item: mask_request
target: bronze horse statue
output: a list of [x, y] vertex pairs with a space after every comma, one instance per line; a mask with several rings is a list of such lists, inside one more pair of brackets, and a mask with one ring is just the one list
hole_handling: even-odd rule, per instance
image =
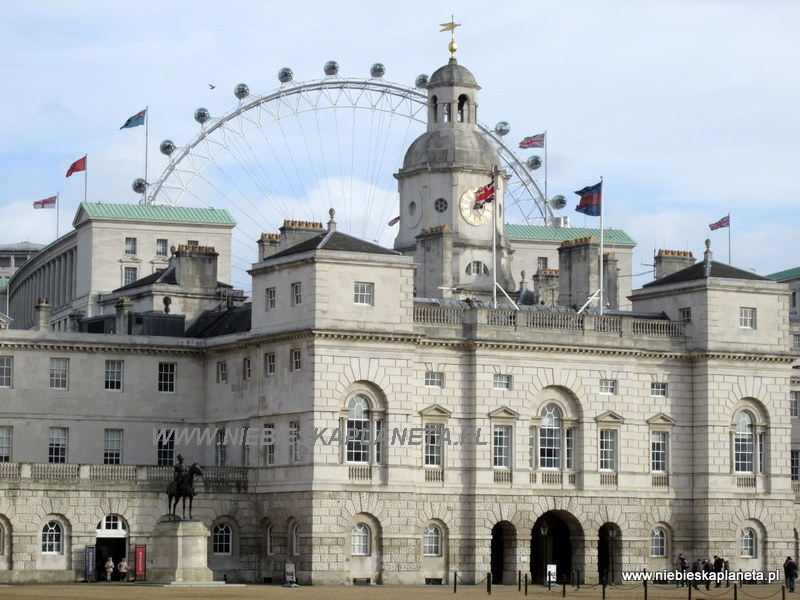
[[183, 519], [186, 519], [186, 499], [189, 498], [189, 518], [192, 519], [192, 503], [195, 492], [193, 485], [193, 480], [195, 476], [203, 476], [202, 470], [196, 461], [188, 469], [186, 473], [178, 480], [174, 480], [169, 483], [166, 490], [168, 497], [168, 513], [171, 518], [177, 518], [176, 512], [178, 500], [183, 499]]

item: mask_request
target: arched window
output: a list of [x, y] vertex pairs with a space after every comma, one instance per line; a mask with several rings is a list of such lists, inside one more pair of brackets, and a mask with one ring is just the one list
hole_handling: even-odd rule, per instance
[[438, 123], [438, 99], [435, 95], [431, 97], [431, 112], [432, 110], [431, 119], [432, 123]]
[[218, 555], [230, 555], [232, 552], [232, 529], [228, 523], [220, 523], [214, 526], [212, 537], [212, 553]]
[[744, 558], [756, 558], [756, 532], [751, 528], [746, 528], [742, 530], [740, 538], [740, 556]]
[[466, 275], [488, 275], [489, 273], [488, 267], [483, 262], [475, 260], [477, 261], [472, 261], [467, 265], [466, 270]]
[[545, 406], [540, 413], [542, 418], [539, 435], [539, 446], [540, 468], [545, 469], [561, 469], [562, 443], [562, 415], [560, 410], [556, 405], [551, 403]]
[[667, 557], [667, 535], [665, 529], [661, 527], [656, 527], [651, 534], [651, 557]]
[[351, 534], [351, 552], [352, 556], [370, 556], [370, 528], [364, 523], [358, 523], [353, 528]]
[[300, 529], [299, 524], [294, 524], [292, 528], [292, 553], [295, 557], [300, 555]]
[[61, 525], [56, 521], [50, 521], [42, 527], [42, 553], [49, 554], [61, 554], [63, 545], [63, 533]]
[[370, 430], [371, 406], [368, 398], [363, 395], [356, 395], [350, 401], [347, 422], [347, 462], [370, 463]]
[[266, 555], [274, 555], [274, 535], [272, 523], [267, 526], [265, 537]]
[[441, 529], [437, 526], [433, 524], [428, 524], [423, 533], [423, 556], [441, 556]]
[[458, 99], [457, 118], [458, 122], [465, 122], [469, 120], [469, 98], [465, 95], [461, 94]]
[[736, 473], [754, 473], [755, 469], [755, 428], [754, 424], [755, 420], [750, 412], [746, 410], [742, 410], [737, 414], [735, 422], [736, 423], [734, 435], [734, 469]]

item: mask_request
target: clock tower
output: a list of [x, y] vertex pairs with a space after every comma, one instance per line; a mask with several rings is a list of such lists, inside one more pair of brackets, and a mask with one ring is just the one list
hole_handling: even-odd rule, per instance
[[[417, 297], [462, 299], [469, 298], [491, 299], [495, 280], [506, 290], [512, 282], [509, 270], [510, 252], [504, 233], [504, 198], [506, 174], [497, 170], [500, 158], [492, 143], [479, 132], [477, 117], [477, 93], [480, 88], [471, 72], [456, 61], [455, 43], [451, 42], [451, 57], [448, 64], [436, 70], [424, 86], [428, 93], [427, 130], [410, 145], [405, 155], [402, 168], [395, 175], [398, 181], [400, 204], [400, 220], [394, 248], [404, 254], [413, 256], [417, 265], [414, 282]], [[482, 202], [481, 189], [494, 183], [494, 195], [490, 201]]]

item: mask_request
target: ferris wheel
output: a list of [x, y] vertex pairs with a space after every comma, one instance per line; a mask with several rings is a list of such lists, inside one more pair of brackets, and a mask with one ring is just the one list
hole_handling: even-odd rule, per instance
[[[387, 224], [400, 210], [395, 174], [402, 165], [404, 155], [410, 143], [425, 131], [427, 114], [426, 75], [419, 75], [413, 87], [384, 80], [385, 68], [380, 62], [372, 65], [369, 78], [341, 78], [336, 61], [326, 62], [322, 79], [295, 83], [291, 68], [278, 71], [279, 88], [264, 95], [252, 95], [247, 84], [239, 84], [233, 89], [238, 105], [218, 118], [205, 108], [198, 108], [193, 115], [201, 130], [183, 147], [168, 139], [160, 143], [160, 150], [170, 161], [155, 183], [135, 179], [133, 188], [144, 204], [200, 206], [228, 209], [238, 224], [233, 236], [232, 269], [243, 274], [255, 261], [255, 242], [262, 232], [276, 232], [285, 219], [326, 222], [329, 208], [334, 208], [339, 230], [390, 248], [396, 232]], [[509, 178], [505, 197], [506, 221], [510, 223], [552, 225], [561, 197], [548, 201], [533, 172], [542, 164], [538, 155], [522, 159], [503, 141], [511, 126], [503, 120], [491, 128], [479, 123], [479, 130], [496, 148]]]

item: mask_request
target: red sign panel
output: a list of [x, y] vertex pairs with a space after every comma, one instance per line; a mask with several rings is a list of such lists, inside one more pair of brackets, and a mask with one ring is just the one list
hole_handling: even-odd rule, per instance
[[146, 571], [146, 545], [135, 545], [135, 575], [137, 579], [141, 578], [144, 579]]

